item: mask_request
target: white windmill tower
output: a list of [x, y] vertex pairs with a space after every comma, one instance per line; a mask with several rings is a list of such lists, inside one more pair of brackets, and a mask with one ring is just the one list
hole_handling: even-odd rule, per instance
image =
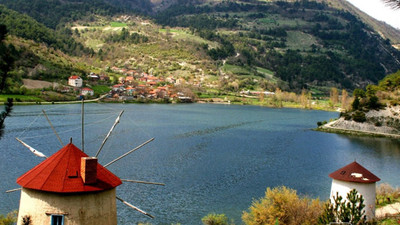
[[[152, 218], [153, 216], [116, 196], [116, 187], [122, 184], [123, 181], [148, 184], [165, 185], [160, 183], [121, 179], [105, 168], [154, 140], [154, 137], [112, 161], [104, 166], [98, 163], [97, 158], [104, 145], [115, 127], [118, 123], [123, 111], [122, 111], [117, 118], [115, 122], [103, 141], [95, 157], [90, 157], [72, 143], [72, 138], [69, 144], [66, 145], [54, 154], [47, 158], [44, 154], [36, 150], [17, 138], [17, 140], [39, 157], [45, 157], [47, 159], [27, 172], [17, 179], [17, 183], [23, 187], [9, 191], [21, 190], [20, 208], [19, 209], [18, 224], [28, 220], [35, 224], [68, 225], [78, 225], [82, 224], [89, 225], [117, 225], [117, 220], [116, 199], [128, 206]], [[44, 111], [43, 111], [51, 126], [55, 130]], [[63, 145], [61, 140], [55, 132], [61, 144]]]
[[376, 182], [380, 181], [380, 178], [379, 178], [355, 161], [337, 170], [329, 175], [332, 179], [332, 183], [330, 197], [331, 201], [333, 201], [333, 197], [335, 197], [337, 193], [345, 199], [347, 195], [352, 189], [356, 189], [359, 194], [363, 196], [364, 200], [365, 207], [365, 211], [367, 219], [371, 219], [375, 217], [375, 208], [376, 186]]

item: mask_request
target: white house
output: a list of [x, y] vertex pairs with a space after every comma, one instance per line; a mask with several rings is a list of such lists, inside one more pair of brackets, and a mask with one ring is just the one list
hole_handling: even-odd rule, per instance
[[94, 94], [94, 90], [90, 89], [92, 88], [85, 87], [81, 89], [81, 94], [86, 96], [87, 95], [93, 96]]
[[335, 197], [337, 193], [345, 200], [348, 192], [349, 193], [352, 189], [356, 189], [359, 194], [363, 196], [365, 205], [364, 209], [368, 220], [375, 217], [375, 209], [376, 187], [376, 182], [381, 181], [378, 177], [366, 169], [355, 161], [346, 166], [341, 168], [334, 172], [329, 175], [332, 179], [332, 183], [330, 197], [331, 201], [333, 201], [333, 197]]
[[83, 80], [78, 76], [70, 76], [68, 80], [68, 85], [75, 87], [82, 87], [83, 83]]
[[17, 179], [17, 183], [22, 186], [19, 211], [17, 224], [22, 224], [23, 218], [29, 217], [33, 224], [64, 225], [117, 225], [116, 196], [116, 187], [122, 184], [121, 180], [115, 175], [98, 163], [96, 157], [89, 157], [74, 145], [69, 143], [57, 152]]

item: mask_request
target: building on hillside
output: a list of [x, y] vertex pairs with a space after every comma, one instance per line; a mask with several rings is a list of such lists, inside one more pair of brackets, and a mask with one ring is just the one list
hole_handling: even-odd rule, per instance
[[82, 77], [81, 79], [79, 76], [70, 76], [68, 80], [68, 85], [75, 87], [82, 87], [83, 83]]
[[333, 201], [333, 197], [335, 197], [337, 193], [345, 200], [348, 192], [349, 193], [352, 189], [356, 189], [359, 194], [363, 196], [364, 200], [365, 207], [364, 209], [366, 213], [367, 219], [373, 219], [375, 216], [375, 209], [376, 187], [376, 182], [381, 181], [378, 177], [356, 162], [356, 161], [345, 166], [341, 168], [334, 172], [329, 175], [332, 179], [332, 183], [330, 197], [331, 201]]
[[81, 89], [81, 95], [86, 95], [84, 96], [88, 95], [93, 96], [94, 94], [94, 90], [90, 88], [86, 87], [85, 87]]
[[23, 218], [29, 217], [33, 224], [66, 225], [117, 225], [116, 196], [116, 187], [122, 184], [120, 179], [97, 162], [97, 158], [88, 156], [73, 144], [69, 143], [44, 161], [18, 178], [17, 183], [22, 186], [18, 220], [17, 224], [22, 224]]

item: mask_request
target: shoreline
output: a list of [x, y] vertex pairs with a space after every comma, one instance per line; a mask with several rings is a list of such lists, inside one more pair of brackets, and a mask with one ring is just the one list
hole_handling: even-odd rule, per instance
[[377, 132], [362, 130], [347, 129], [345, 128], [332, 127], [331, 125], [335, 123], [337, 121], [336, 120], [331, 122], [314, 129], [312, 130], [330, 133], [344, 134], [349, 135], [360, 136], [379, 137], [398, 139], [400, 138], [400, 134], [393, 134], [387, 133]]

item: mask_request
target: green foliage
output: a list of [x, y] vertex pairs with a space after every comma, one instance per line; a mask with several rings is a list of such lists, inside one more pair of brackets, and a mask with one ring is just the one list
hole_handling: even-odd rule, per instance
[[[400, 53], [382, 40], [370, 34], [372, 31], [356, 17], [346, 11], [340, 11], [330, 8], [327, 4], [310, 1], [283, 2], [248, 1], [244, 4], [232, 1], [218, 1], [212, 6], [205, 4], [198, 4], [191, 2], [179, 1], [178, 3], [159, 13], [155, 16], [157, 22], [163, 25], [172, 27], [177, 26], [187, 27], [196, 34], [205, 39], [219, 42], [222, 46], [215, 48], [208, 49], [207, 53], [214, 60], [226, 59], [232, 62], [236, 61], [235, 65], [246, 66], [256, 66], [272, 69], [277, 77], [288, 83], [291, 90], [295, 89], [299, 91], [311, 84], [322, 85], [331, 85], [333, 81], [339, 87], [349, 89], [366, 84], [360, 81], [376, 82], [384, 77], [386, 67], [390, 71], [397, 71], [400, 67], [395, 60], [400, 60]], [[221, 36], [222, 32], [226, 36], [223, 38], [232, 44], [234, 52], [228, 54], [223, 43], [215, 39], [217, 35]], [[384, 45], [390, 52], [384, 52], [378, 47]], [[288, 32], [299, 34], [291, 36], [289, 41]], [[235, 57], [236, 52], [240, 53], [240, 57]], [[312, 41], [303, 42], [300, 38]]]
[[145, 43], [149, 41], [148, 37], [144, 35], [139, 34], [135, 32], [134, 33], [130, 33], [127, 29], [123, 28], [122, 27], [122, 31], [118, 34], [113, 34], [106, 38], [106, 42], [125, 42], [133, 44]]
[[7, 216], [1, 215], [0, 216], [0, 225], [14, 225], [16, 223], [17, 219], [17, 211], [13, 211], [15, 212], [8, 213]]
[[328, 224], [332, 222], [348, 222], [352, 224], [365, 224], [366, 220], [365, 212], [364, 207], [365, 207], [364, 200], [363, 196], [358, 194], [357, 190], [353, 188], [347, 195], [345, 200], [337, 193], [335, 197], [333, 197], [333, 202], [329, 202], [325, 204], [324, 210], [318, 220], [319, 224]]
[[355, 111], [352, 116], [352, 117], [355, 122], [359, 122], [362, 123], [366, 121], [366, 117], [364, 112], [360, 111]]
[[376, 195], [376, 199], [377, 205], [378, 207], [387, 205], [388, 204], [397, 203], [395, 202], [400, 202], [400, 189], [398, 188], [394, 188], [388, 184], [386, 183], [381, 183], [377, 188]]
[[88, 17], [93, 14], [102, 15], [113, 15], [122, 11], [108, 4], [103, 1], [99, 0], [88, 0], [70, 1], [54, 0], [50, 1], [36, 0], [0, 0], [0, 4], [4, 4], [9, 8], [22, 13], [30, 16], [34, 18], [34, 19], [50, 28], [55, 29], [61, 24], [68, 22], [74, 21]]
[[35, 41], [38, 43], [43, 43], [54, 48], [59, 49], [67, 53], [76, 55], [80, 55], [84, 53], [90, 53], [90, 50], [85, 48], [82, 44], [76, 42], [71, 36], [71, 31], [67, 28], [60, 29], [55, 32], [55, 31], [39, 23], [32, 18], [26, 15], [24, 15], [0, 5], [0, 19], [9, 29], [9, 33], [18, 37], [19, 37]]
[[204, 225], [229, 225], [229, 223], [228, 219], [225, 214], [216, 214], [212, 213], [202, 218], [202, 221]]
[[283, 187], [277, 187], [272, 189], [268, 188], [264, 197], [259, 200], [253, 202], [249, 210], [242, 214], [242, 220], [247, 225], [259, 225], [276, 224], [276, 223], [288, 225], [307, 224], [316, 224], [321, 211], [321, 205], [318, 199], [314, 200], [306, 198], [299, 198], [295, 190]]

